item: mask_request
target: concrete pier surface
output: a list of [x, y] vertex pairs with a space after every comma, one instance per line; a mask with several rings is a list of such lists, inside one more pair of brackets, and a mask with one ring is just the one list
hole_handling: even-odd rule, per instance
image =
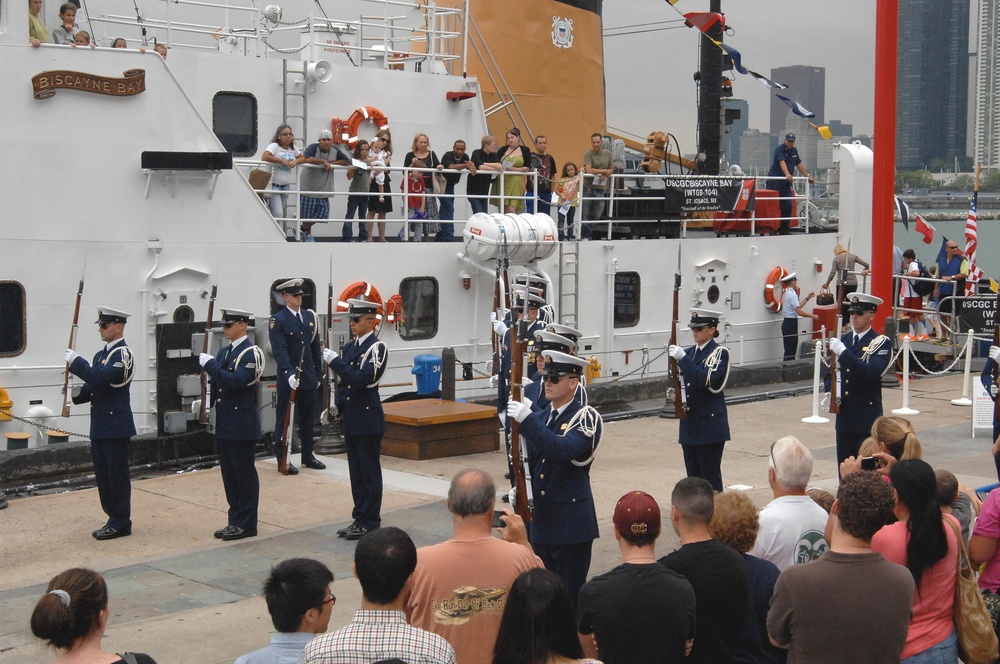
[[[147, 652], [160, 663], [222, 664], [268, 643], [273, 629], [259, 589], [272, 563], [293, 556], [316, 557], [334, 571], [336, 600], [330, 630], [347, 624], [360, 604], [360, 589], [352, 574], [354, 543], [335, 537], [335, 531], [349, 523], [352, 505], [345, 456], [321, 457], [328, 467], [325, 471], [304, 470], [297, 476], [280, 476], [273, 459], [257, 461], [261, 485], [259, 537], [226, 544], [212, 537], [213, 531], [226, 525], [226, 504], [218, 467], [132, 481], [133, 535], [100, 543], [89, 535], [105, 521], [95, 489], [11, 499], [0, 519], [0, 664], [51, 661], [55, 655], [30, 634], [29, 617], [49, 578], [68, 567], [85, 566], [101, 571], [109, 582], [111, 615], [104, 642], [106, 650]], [[627, 490], [642, 489], [656, 497], [668, 521], [670, 491], [685, 474], [675, 420], [648, 417], [607, 423], [591, 476], [602, 537], [595, 542], [591, 575], [598, 574], [620, 563], [610, 520], [616, 500]], [[836, 491], [834, 423], [806, 424], [799, 420], [811, 414], [811, 395], [729, 405], [733, 440], [726, 445], [722, 475], [727, 486], [745, 485], [758, 507], [772, 499], [766, 482], [770, 443], [784, 435], [795, 435], [813, 450], [816, 460], [812, 485]], [[921, 412], [911, 417], [929, 464], [953, 471], [966, 486], [977, 487], [997, 482], [989, 430], [971, 431], [972, 408], [950, 404], [963, 393], [960, 374], [912, 381], [909, 406]], [[485, 468], [504, 489], [506, 464], [501, 451], [420, 462], [382, 456], [385, 479], [383, 524], [404, 528], [419, 546], [444, 540], [451, 534], [451, 519], [443, 504], [450, 479], [460, 468]], [[679, 544], [667, 521], [657, 547], [658, 555], [671, 551]], [[885, 413], [901, 406], [902, 390], [883, 390]]]

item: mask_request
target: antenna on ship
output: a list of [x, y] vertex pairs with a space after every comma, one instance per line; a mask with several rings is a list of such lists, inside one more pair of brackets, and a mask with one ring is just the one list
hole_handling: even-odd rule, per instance
[[145, 25], [139, 9], [137, 4], [137, 0], [133, 0], [133, 4], [134, 6], [137, 19], [137, 22], [140, 27], [143, 43], [144, 46], [148, 45], [147, 33]]
[[[314, 0], [323, 16], [327, 21], [327, 27], [341, 40], [343, 36], [343, 33], [339, 26], [332, 22], [322, 6], [319, 0]], [[342, 49], [353, 66], [358, 67], [351, 55], [350, 50], [345, 48], [346, 49]]]

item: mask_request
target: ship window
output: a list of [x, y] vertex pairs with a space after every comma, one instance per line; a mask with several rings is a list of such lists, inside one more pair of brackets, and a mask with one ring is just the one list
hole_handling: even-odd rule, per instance
[[[303, 293], [301, 308], [316, 311], [316, 287], [314, 282], [309, 279], [304, 279], [302, 287]], [[283, 295], [277, 291], [277, 286], [295, 277], [283, 277], [273, 282], [270, 290], [272, 295], [271, 300], [270, 314], [272, 316], [282, 309], [286, 307]]]
[[243, 92], [217, 92], [213, 99], [213, 131], [225, 148], [237, 157], [253, 157], [257, 151], [257, 100], [252, 94]]
[[23, 286], [19, 282], [7, 281], [0, 281], [0, 356], [6, 357], [19, 355], [24, 351], [26, 340], [25, 330], [26, 326], [25, 293]]
[[403, 321], [400, 328], [400, 337], [405, 340], [429, 339], [436, 336], [438, 324], [439, 298], [439, 287], [436, 279], [432, 277], [405, 278], [400, 284], [399, 291], [403, 301]]
[[615, 274], [614, 291], [614, 327], [617, 328], [634, 326], [638, 324], [640, 311], [640, 278], [638, 272], [621, 272]]

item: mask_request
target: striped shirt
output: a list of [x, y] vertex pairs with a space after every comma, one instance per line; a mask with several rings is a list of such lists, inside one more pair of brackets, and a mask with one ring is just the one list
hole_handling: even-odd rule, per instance
[[456, 656], [452, 646], [442, 637], [407, 624], [405, 612], [396, 610], [362, 610], [357, 611], [351, 623], [332, 633], [319, 635], [309, 643], [304, 654], [304, 664], [366, 664], [397, 658], [411, 664], [455, 664]]

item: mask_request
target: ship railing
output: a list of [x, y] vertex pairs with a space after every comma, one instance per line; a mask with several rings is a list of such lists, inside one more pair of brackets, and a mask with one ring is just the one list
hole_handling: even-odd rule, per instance
[[[325, 168], [317, 165], [299, 164], [293, 171], [294, 181], [288, 190], [276, 192], [269, 187], [253, 190], [265, 198], [273, 193], [285, 194], [289, 196], [286, 212], [299, 209], [298, 200], [300, 196], [328, 197], [346, 203], [348, 196], [362, 196], [377, 199], [380, 195], [392, 199], [393, 211], [384, 219], [349, 219], [345, 217], [334, 217], [331, 204], [331, 216], [326, 219], [304, 219], [294, 216], [276, 217], [275, 222], [283, 228], [287, 238], [297, 239], [297, 227], [300, 222], [320, 224], [351, 223], [355, 221], [385, 223], [389, 235], [393, 235], [404, 241], [419, 241], [411, 234], [411, 209], [407, 209], [407, 199], [411, 195], [408, 174], [412, 172], [429, 173], [444, 173], [444, 169], [403, 167], [393, 166], [377, 169], [389, 172], [390, 186], [383, 192], [350, 192], [347, 177], [335, 178], [334, 191], [313, 191], [301, 189], [298, 183], [298, 170], [304, 168]], [[428, 190], [422, 195], [427, 199], [451, 199], [457, 203], [453, 220], [415, 220], [421, 223], [462, 223], [473, 215], [471, 201], [476, 199], [485, 201], [486, 209], [499, 203], [499, 209], [503, 210], [506, 205], [517, 203], [523, 208], [526, 196], [511, 196], [504, 193], [504, 185], [507, 179], [532, 180], [535, 192], [538, 187], [538, 173], [519, 173], [497, 172], [498, 191], [496, 195], [470, 196], [465, 193], [463, 183], [456, 184], [454, 194], [436, 194]], [[272, 163], [254, 159], [233, 159], [234, 166], [248, 181], [250, 172], [256, 168], [270, 170]], [[354, 166], [334, 165], [333, 169], [346, 172]], [[468, 206], [457, 207], [460, 202], [467, 202]], [[468, 171], [457, 171], [467, 177]]]
[[[904, 307], [903, 298], [900, 294], [903, 286], [906, 282], [931, 282], [935, 284], [954, 283], [937, 278], [926, 278], [909, 275], [893, 275], [894, 287], [893, 317], [897, 320], [913, 316], [922, 315], [928, 323], [939, 331], [938, 337], [943, 340], [947, 340], [954, 353], [956, 349], [960, 349], [959, 335], [964, 334], [959, 323], [961, 316], [962, 304], [969, 299], [964, 292], [941, 297], [935, 306], [933, 299], [933, 294], [927, 297], [929, 306], [923, 306], [923, 297], [920, 309]], [[943, 304], [946, 311], [940, 314]], [[958, 309], [959, 315], [951, 313]]]
[[[154, 40], [165, 42], [172, 48], [215, 51], [254, 57], [269, 57], [273, 51], [280, 55], [293, 55], [306, 50], [306, 59], [313, 62], [345, 54], [355, 66], [373, 66], [384, 69], [422, 71], [460, 75], [466, 71], [466, 41], [465, 37], [467, 8], [438, 7], [432, 0], [426, 3], [397, 0], [364, 0], [369, 4], [382, 6], [382, 14], [365, 14], [346, 20], [324, 16], [307, 16], [286, 20], [270, 6], [262, 8], [196, 0], [159, 0], [163, 5], [163, 16], [140, 16], [138, 20], [146, 36], [142, 38], [124, 38], [133, 47], [150, 47]], [[116, 26], [119, 34], [127, 27], [134, 28], [138, 17], [118, 14], [97, 14], [89, 17], [90, 28], [95, 33], [94, 24], [102, 29], [94, 37], [96, 43], [108, 42], [119, 35], [109, 33], [108, 27]], [[208, 23], [181, 21], [171, 17], [171, 6], [178, 5], [193, 8], [209, 19]]]

